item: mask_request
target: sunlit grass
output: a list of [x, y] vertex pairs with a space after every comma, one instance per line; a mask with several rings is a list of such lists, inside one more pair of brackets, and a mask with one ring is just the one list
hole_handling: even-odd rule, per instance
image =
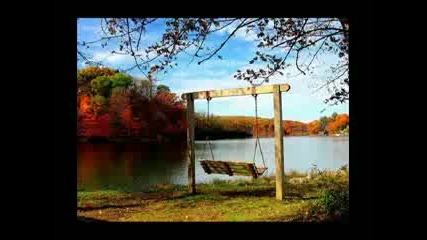
[[116, 191], [84, 192], [78, 192], [78, 215], [111, 221], [323, 221], [326, 217], [326, 213], [331, 214], [326, 210], [331, 209], [335, 211], [344, 207], [348, 209], [348, 204], [343, 204], [339, 201], [349, 201], [342, 197], [341, 189], [348, 189], [348, 172], [342, 171], [338, 172], [327, 172], [303, 182], [292, 182], [292, 178], [304, 177], [306, 175], [295, 172], [288, 174], [285, 179], [285, 201], [279, 201], [275, 200], [275, 177], [270, 177], [233, 181], [216, 180], [209, 184], [197, 184], [197, 195], [189, 195], [187, 186], [183, 186], [166, 183], [155, 186], [149, 191], [138, 193], [124, 193]]

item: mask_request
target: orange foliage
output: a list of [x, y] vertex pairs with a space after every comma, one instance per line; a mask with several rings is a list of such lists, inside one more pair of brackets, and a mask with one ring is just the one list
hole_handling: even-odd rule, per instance
[[349, 116], [346, 114], [340, 114], [339, 116], [338, 114], [334, 121], [329, 122], [327, 126], [326, 125], [326, 130], [330, 133], [337, 133], [344, 128], [349, 124]]
[[[256, 134], [256, 130], [258, 130], [258, 136], [263, 137], [270, 137], [274, 136], [274, 119], [258, 118], [258, 128], [256, 129], [254, 117], [232, 116], [212, 116], [207, 127], [229, 130], [234, 130], [243, 131], [252, 134], [254, 137]], [[317, 135], [321, 130], [321, 125], [319, 120], [317, 120], [307, 123], [296, 121], [285, 120], [283, 124], [283, 130], [285, 135]], [[336, 131], [346, 127], [348, 123], [349, 118], [347, 114], [337, 115], [335, 122], [331, 118], [327, 119], [328, 125], [327, 123], [326, 130], [330, 133], [335, 133]], [[196, 116], [196, 128], [207, 128], [206, 116]]]
[[91, 67], [87, 67], [78, 71], [77, 77], [78, 81], [82, 81], [85, 82], [90, 81], [94, 79], [99, 76], [111, 76], [115, 74], [117, 72], [116, 71], [110, 68], [103, 67], [89, 66]]
[[319, 133], [321, 129], [321, 125], [319, 120], [317, 120], [310, 122], [308, 125], [308, 130], [310, 134], [314, 134], [315, 135]]
[[81, 98], [80, 96], [80, 101], [79, 108], [82, 113], [85, 113], [89, 111], [90, 104], [91, 100], [89, 96], [82, 96]]
[[[106, 100], [105, 106], [109, 110], [102, 112], [100, 116], [96, 116], [90, 111], [92, 98], [94, 98], [87, 95], [83, 95], [77, 99], [78, 105], [77, 131], [78, 136], [92, 136], [115, 137], [121, 136], [134, 137], [165, 138], [163, 137], [185, 139], [187, 125], [186, 121], [185, 108], [183, 103], [176, 94], [166, 91], [160, 91], [151, 99], [132, 91], [122, 90], [124, 91], [115, 91], [110, 98]], [[235, 130], [252, 134], [254, 136], [258, 132], [259, 137], [270, 137], [274, 136], [274, 119], [258, 118], [258, 125], [256, 130], [254, 117], [235, 116], [211, 117], [208, 124], [205, 116], [199, 113], [196, 117], [196, 127], [200, 129], [208, 127], [216, 129]], [[321, 130], [321, 125], [318, 119], [307, 124], [299, 121], [289, 121], [287, 120], [283, 122], [283, 130], [285, 135], [317, 135]], [[337, 133], [348, 125], [350, 117], [346, 114], [340, 114], [334, 118], [328, 118], [326, 128], [328, 133]], [[115, 73], [110, 69], [90, 68], [81, 71], [79, 77], [89, 79], [97, 75], [110, 74]]]

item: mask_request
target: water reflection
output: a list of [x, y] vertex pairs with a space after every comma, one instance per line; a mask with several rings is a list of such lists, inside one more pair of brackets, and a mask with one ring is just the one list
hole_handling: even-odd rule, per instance
[[[78, 188], [88, 190], [111, 189], [118, 189], [128, 191], [141, 191], [154, 184], [165, 183], [187, 184], [186, 143], [177, 144], [173, 143], [160, 145], [152, 144], [78, 144], [77, 150], [78, 172]], [[285, 171], [295, 170], [300, 171], [307, 171], [315, 164], [322, 169], [336, 169], [349, 162], [349, 137], [286, 137], [284, 142], [285, 154]], [[247, 161], [252, 162], [254, 151], [255, 139], [238, 139], [234, 140], [220, 140], [212, 141], [215, 160]], [[197, 161], [202, 155], [205, 141], [196, 141], [195, 151], [196, 157], [196, 182], [209, 182], [215, 179], [236, 179], [248, 177], [230, 177], [226, 175], [206, 174]], [[266, 164], [269, 168], [267, 175], [275, 175], [274, 138], [264, 138], [260, 140]], [[256, 151], [256, 164], [262, 164], [260, 152]], [[210, 158], [209, 148], [207, 147], [205, 156]]]

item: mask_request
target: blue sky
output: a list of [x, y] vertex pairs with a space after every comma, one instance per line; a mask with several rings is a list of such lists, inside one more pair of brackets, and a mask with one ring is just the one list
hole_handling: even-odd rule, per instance
[[[238, 31], [236, 36], [230, 41], [225, 46], [219, 53], [223, 57], [223, 61], [215, 57], [197, 66], [197, 59], [190, 64], [191, 57], [184, 54], [177, 59], [178, 67], [170, 70], [165, 74], [160, 74], [155, 76], [160, 82], [170, 87], [172, 91], [180, 95], [185, 92], [244, 87], [252, 86], [247, 82], [232, 78], [237, 69], [243, 69], [250, 66], [256, 68], [257, 64], [251, 65], [247, 64], [257, 50], [252, 36]], [[271, 79], [269, 84], [286, 83], [291, 84], [291, 91], [282, 94], [283, 119], [307, 122], [318, 119], [322, 116], [329, 116], [334, 112], [348, 114], [349, 110], [348, 102], [335, 106], [328, 106], [323, 102], [328, 93], [326, 88], [315, 92], [315, 85], [324, 82], [328, 74], [329, 67], [337, 62], [337, 56], [324, 54], [312, 63], [316, 67], [313, 74], [302, 75], [297, 70], [294, 64], [287, 70], [285, 70], [283, 77], [279, 74]], [[250, 95], [240, 97], [214, 98], [210, 104], [210, 112], [216, 115], [241, 116], [254, 116], [254, 99]], [[116, 44], [110, 41], [105, 48], [99, 47], [92, 47], [87, 50], [94, 60], [101, 60], [106, 66], [121, 69], [125, 69], [132, 66], [134, 58], [126, 56], [110, 54]], [[78, 41], [92, 41], [100, 38], [100, 19], [79, 19], [78, 24]], [[273, 98], [271, 94], [258, 95], [258, 113], [260, 117], [272, 118], [274, 116], [273, 109]], [[160, 38], [163, 24], [159, 21], [147, 29], [148, 34], [142, 37], [141, 41], [143, 46], [147, 46]], [[217, 32], [207, 43], [211, 46], [218, 45], [225, 36], [229, 30]], [[207, 112], [207, 104], [205, 100], [196, 100], [195, 105], [196, 112]], [[144, 77], [136, 68], [128, 73], [137, 77]], [[85, 66], [84, 62], [79, 62], [76, 67], [81, 68]], [[274, 53], [283, 54], [279, 50]], [[299, 57], [304, 60], [304, 56]]]

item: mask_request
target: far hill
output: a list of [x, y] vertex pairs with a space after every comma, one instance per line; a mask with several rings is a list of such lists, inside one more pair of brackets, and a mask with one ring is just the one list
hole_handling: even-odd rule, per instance
[[[256, 133], [255, 122], [255, 117], [243, 116], [210, 116], [209, 122], [204, 114], [196, 114], [196, 139], [203, 139], [207, 134], [213, 139], [225, 138], [224, 134], [229, 138], [253, 137]], [[326, 117], [306, 123], [292, 120], [284, 120], [283, 122], [284, 134], [293, 136], [316, 135], [330, 135], [339, 134], [343, 135], [348, 133], [349, 116], [346, 114], [333, 114], [332, 116]], [[274, 118], [258, 118], [258, 135], [261, 137], [270, 137], [274, 136]]]

